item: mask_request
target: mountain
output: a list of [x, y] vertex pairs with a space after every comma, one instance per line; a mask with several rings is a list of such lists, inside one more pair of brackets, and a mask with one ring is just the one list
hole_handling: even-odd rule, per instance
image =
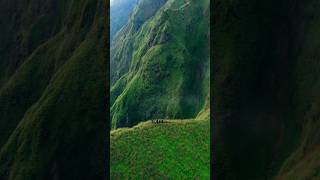
[[212, 4], [213, 24], [213, 70], [213, 110], [215, 119], [214, 126], [214, 147], [213, 151], [214, 163], [217, 179], [315, 179], [319, 179], [319, 132], [320, 92], [320, 61], [319, 46], [320, 24], [319, 13], [320, 5], [316, 0], [298, 1], [293, 0], [267, 1], [231, 1], [217, 0]]
[[36, 0], [29, 1], [15, 0], [0, 0], [0, 7], [0, 65], [0, 133], [0, 179], [20, 180], [55, 179], [104, 179], [106, 171], [105, 167], [107, 154], [107, 141], [105, 134], [107, 128], [106, 117], [107, 100], [108, 94], [106, 93], [108, 68], [107, 58], [108, 54], [107, 48], [108, 28], [108, 9], [106, 0], [83, 0], [79, 1], [49, 0], [42, 1]]
[[110, 79], [111, 83], [110, 101], [111, 109], [112, 128], [127, 127], [132, 127], [142, 121], [159, 118], [172, 119], [190, 119], [195, 118], [202, 109], [205, 108], [205, 104], [209, 97], [209, 83], [210, 77], [209, 72], [209, 0], [203, 0], [199, 1], [191, 0], [140, 0], [131, 14], [126, 25], [118, 32], [111, 45], [111, 57], [110, 61], [111, 71]]
[[[164, 0], [156, 1], [149, 1], [145, 0], [138, 3], [137, 7], [131, 13], [130, 19], [126, 19], [125, 27], [122, 27], [121, 32], [117, 32], [117, 36], [111, 43], [110, 51], [111, 57], [110, 61], [111, 65], [111, 73], [110, 77], [111, 85], [113, 85], [122, 75], [128, 71], [133, 52], [133, 48], [132, 46], [133, 42], [132, 38], [133, 34], [136, 34], [142, 23], [152, 16], [165, 1]], [[111, 21], [111, 23], [115, 22], [117, 19], [115, 21]], [[116, 25], [111, 24], [112, 27]], [[147, 13], [143, 13], [146, 11]], [[113, 10], [110, 11], [113, 12]], [[110, 15], [113, 16], [115, 15]], [[135, 20], [130, 20], [133, 19]]]
[[[169, 179], [208, 179], [210, 175], [210, 114], [209, 91], [210, 77], [209, 15], [209, 0], [139, 0], [128, 19], [126, 24], [119, 30], [111, 43], [110, 56], [110, 100], [111, 112], [110, 116], [112, 128], [110, 136], [110, 179], [148, 179], [152, 178]], [[164, 123], [156, 124], [151, 122], [155, 119], [162, 119]]]
[[137, 4], [138, 0], [117, 0], [110, 6], [112, 6], [110, 9], [110, 40], [112, 41], [117, 32], [126, 24], [129, 18], [130, 14], [135, 6]]

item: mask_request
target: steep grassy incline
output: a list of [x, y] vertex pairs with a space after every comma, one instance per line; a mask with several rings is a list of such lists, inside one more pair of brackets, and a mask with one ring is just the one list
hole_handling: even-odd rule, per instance
[[[110, 77], [111, 85], [114, 85], [115, 81], [119, 79], [124, 74], [128, 72], [134, 49], [133, 48], [134, 41], [136, 35], [143, 24], [145, 22], [154, 15], [157, 11], [165, 2], [165, 0], [154, 1], [150, 0], [142, 0], [137, 3], [137, 7], [131, 12], [131, 15], [125, 24], [125, 26], [119, 31], [117, 31], [117, 37], [115, 37], [111, 44], [110, 55], [111, 70]], [[111, 12], [115, 8], [115, 10], [121, 7], [111, 7]]]
[[319, 43], [320, 27], [319, 11], [320, 7], [318, 2], [314, 0], [300, 1], [290, 0], [272, 1], [262, 1], [254, 0], [236, 1], [218, 0], [213, 3], [214, 23], [214, 37], [213, 51], [214, 59], [213, 70], [214, 74], [213, 85], [213, 108], [215, 120], [214, 139], [214, 154], [217, 179], [272, 179], [276, 177], [280, 179], [317, 179], [319, 171], [319, 130], [319, 109], [320, 76], [319, 72], [320, 66]]
[[111, 80], [112, 84], [111, 95], [111, 106], [112, 128], [133, 126], [144, 120], [157, 118], [182, 119], [195, 118], [204, 105], [209, 92], [209, 1], [205, 0], [197, 1], [193, 0], [189, 1], [181, 0], [156, 1], [142, 0], [132, 14], [127, 25], [119, 32], [111, 49]]
[[111, 132], [111, 179], [125, 179], [129, 177], [132, 179], [147, 179], [151, 177], [159, 179], [209, 179], [210, 167], [210, 130], [209, 119], [201, 120], [165, 120], [163, 124], [152, 124], [150, 121], [141, 123], [133, 128], [118, 129]]
[[[62, 26], [54, 36], [41, 44], [35, 50], [16, 71], [10, 79], [0, 90], [0, 115], [1, 131], [0, 158], [0, 179], [19, 180], [66, 179], [104, 179], [106, 175], [106, 143], [105, 134], [106, 130], [107, 78], [106, 74], [108, 73], [107, 52], [108, 21], [107, 0], [82, 0], [80, 1], [65, 1], [65, 5], [59, 4], [60, 8], [67, 9], [62, 15]], [[50, 6], [53, 2], [48, 1], [40, 3], [44, 7]], [[34, 6], [39, 3], [35, 1], [30, 1], [27, 7]], [[33, 33], [40, 36], [37, 31]]]
[[129, 17], [134, 8], [138, 1], [139, 0], [116, 0], [110, 9], [110, 40], [112, 41], [114, 38], [116, 34], [123, 26], [127, 24]]

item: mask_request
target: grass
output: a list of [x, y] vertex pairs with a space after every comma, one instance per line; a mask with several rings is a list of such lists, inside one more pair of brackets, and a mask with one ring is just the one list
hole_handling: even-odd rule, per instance
[[[112, 128], [125, 127], [131, 127], [144, 120], [158, 118], [180, 119], [195, 118], [204, 105], [207, 96], [209, 92], [209, 43], [208, 38], [209, 26], [209, 19], [204, 16], [209, 5], [207, 0], [199, 1], [192, 1], [190, 6], [186, 6], [184, 11], [173, 11], [172, 9], [178, 8], [185, 4], [184, 0], [171, 0], [158, 2], [147, 0], [141, 2], [135, 9], [126, 26], [120, 30], [111, 47], [111, 78], [113, 86], [110, 93], [111, 99], [111, 106]], [[120, 73], [120, 77], [114, 78], [119, 75]]]
[[111, 179], [209, 179], [210, 169], [210, 131], [209, 120], [190, 120], [164, 120], [164, 124], [154, 124], [149, 121], [140, 123], [132, 128], [122, 128], [112, 131], [110, 137], [111, 149], [110, 147], [111, 159], [110, 163], [111, 169]]
[[[184, 0], [153, 1], [149, 0], [143, 0], [135, 9], [126, 26], [117, 34], [111, 48], [111, 78], [113, 87], [111, 89], [111, 103], [112, 131], [110, 136], [111, 174], [111, 179], [209, 179], [210, 169], [210, 138], [209, 113], [209, 96], [209, 58], [208, 25], [209, 21], [204, 15], [209, 5], [208, 0], [198, 1], [192, 1], [192, 5], [186, 6], [184, 11], [172, 11], [185, 4]], [[153, 124], [147, 119], [166, 119], [164, 124]]]

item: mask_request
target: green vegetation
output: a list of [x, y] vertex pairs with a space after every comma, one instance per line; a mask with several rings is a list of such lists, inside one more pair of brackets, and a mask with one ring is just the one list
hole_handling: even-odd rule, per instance
[[163, 124], [154, 124], [149, 121], [141, 123], [133, 128], [121, 128], [111, 132], [111, 179], [149, 179], [152, 177], [162, 179], [209, 179], [210, 169], [210, 130], [209, 119], [204, 120], [165, 120]]
[[[167, 179], [209, 179], [210, 173], [210, 148], [209, 85], [210, 81], [209, 68], [209, 0], [140, 0], [129, 18], [128, 23], [120, 29], [111, 45], [111, 81], [110, 100], [112, 125], [111, 140], [111, 179], [148, 179], [152, 178]], [[150, 119], [166, 119], [164, 123], [158, 124], [151, 123]]]
[[131, 12], [136, 4], [137, 4], [138, 0], [116, 0], [110, 9], [110, 40], [112, 41], [116, 35], [116, 34], [127, 22]]
[[[25, 45], [31, 52], [25, 56], [19, 56], [19, 61], [11, 75], [0, 87], [0, 179], [17, 180], [70, 179], [103, 179], [106, 175], [106, 141], [105, 137], [106, 127], [106, 106], [107, 102], [106, 81], [108, 71], [107, 54], [107, 34], [108, 30], [106, 0], [56, 1], [46, 0], [48, 1], [29, 1], [28, 5], [17, 2], [13, 4], [8, 1], [2, 1], [4, 6], [0, 7], [0, 12], [6, 14], [11, 9], [19, 9], [19, 13], [11, 20], [14, 25], [27, 19], [32, 19], [31, 37], [22, 41], [36, 41], [35, 36], [42, 40], [31, 44], [36, 46]], [[6, 57], [10, 65], [18, 57], [10, 54], [0, 54], [0, 59]], [[22, 25], [21, 29], [13, 29], [13, 33], [23, 33], [29, 29]], [[49, 27], [36, 17], [34, 15], [45, 18], [44, 22], [50, 22]], [[26, 53], [25, 49], [17, 48], [15, 54]], [[8, 43], [11, 48], [20, 42], [13, 41]], [[52, 26], [57, 27], [49, 33], [46, 29]], [[4, 27], [0, 28], [4, 31], [13, 26]], [[43, 15], [39, 15], [39, 10]], [[59, 21], [55, 21], [56, 17]]]
[[209, 13], [209, 0], [195, 1], [175, 0], [161, 1], [141, 0], [135, 8], [126, 25], [119, 31], [112, 44], [111, 49], [111, 106], [112, 128], [125, 127], [131, 127], [144, 120], [159, 118], [180, 119], [195, 118], [198, 113], [204, 106], [206, 98], [209, 93], [209, 18], [205, 15]]

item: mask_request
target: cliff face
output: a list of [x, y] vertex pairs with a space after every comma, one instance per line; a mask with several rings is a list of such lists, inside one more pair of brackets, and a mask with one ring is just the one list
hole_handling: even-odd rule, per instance
[[108, 29], [108, 20], [107, 2], [103, 0], [57, 1], [50, 0], [42, 1], [11, 1], [1, 0], [1, 4], [0, 63], [0, 133], [0, 179], [40, 179], [101, 179], [105, 177], [106, 143], [105, 134], [106, 130], [107, 84], [108, 65], [107, 61], [108, 51], [107, 47]]
[[142, 121], [157, 118], [195, 118], [200, 111], [204, 108], [206, 99], [209, 99], [209, 5], [209, 0], [198, 1], [172, 0], [165, 1], [165, 0], [154, 1], [150, 0], [141, 0], [133, 11], [127, 23], [117, 34], [111, 46], [111, 90], [110, 97], [112, 124], [113, 128], [133, 126]]
[[317, 1], [310, 0], [302, 2], [296, 1], [232, 1], [218, 0], [213, 3], [214, 31], [213, 54], [213, 109], [215, 120], [214, 139], [215, 145], [214, 154], [215, 164], [218, 179], [260, 179], [271, 178], [294, 179], [315, 178], [319, 176], [317, 171], [319, 164], [317, 150], [319, 146], [319, 133], [315, 129], [319, 126], [320, 68], [320, 57], [318, 45], [320, 32], [319, 5]]

